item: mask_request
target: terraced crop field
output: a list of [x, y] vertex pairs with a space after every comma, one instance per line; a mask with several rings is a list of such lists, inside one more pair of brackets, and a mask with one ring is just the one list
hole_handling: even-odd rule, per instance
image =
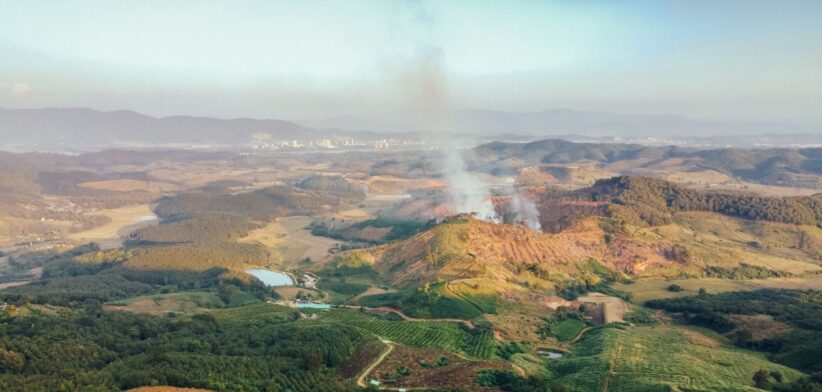
[[472, 334], [466, 331], [458, 323], [430, 321], [418, 322], [398, 321], [383, 319], [362, 314], [355, 311], [339, 309], [334, 309], [328, 313], [323, 315], [322, 320], [350, 325], [389, 340], [415, 347], [428, 348], [437, 348], [445, 350], [461, 352], [473, 357], [486, 359], [493, 357], [495, 342], [491, 332]]
[[494, 357], [496, 343], [492, 331], [486, 331], [479, 333], [470, 335], [465, 345], [467, 354], [473, 357], [483, 359], [490, 359]]

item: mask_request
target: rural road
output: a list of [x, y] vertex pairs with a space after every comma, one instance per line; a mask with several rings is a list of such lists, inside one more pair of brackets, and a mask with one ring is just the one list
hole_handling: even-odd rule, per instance
[[388, 349], [381, 354], [368, 368], [366, 368], [357, 380], [357, 385], [361, 387], [367, 387], [368, 385], [365, 381], [366, 377], [394, 350], [394, 346], [392, 342], [381, 337], [378, 337], [382, 343], [387, 345]]
[[591, 327], [586, 327], [579, 331], [579, 332], [575, 338], [571, 341], [572, 345], [574, 343], [577, 343], [583, 336], [586, 333], [593, 328]]
[[440, 318], [424, 319], [416, 318], [406, 315], [400, 310], [384, 306], [380, 307], [365, 307], [354, 305], [341, 305], [340, 307], [355, 309], [359, 309], [362, 308], [369, 311], [385, 312], [389, 312], [397, 314], [406, 321], [413, 322], [423, 322], [427, 321], [444, 322], [453, 322], [462, 324], [471, 329], [475, 328], [473, 324], [470, 320], [451, 318]]
[[375, 287], [369, 287], [367, 290], [349, 299], [345, 303], [346, 305], [355, 304], [362, 298], [368, 296], [396, 292], [396, 290], [391, 289], [387, 290]]

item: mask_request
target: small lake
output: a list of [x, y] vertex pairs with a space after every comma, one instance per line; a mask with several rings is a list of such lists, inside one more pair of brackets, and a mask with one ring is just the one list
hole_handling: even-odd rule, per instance
[[145, 216], [139, 216], [135, 218], [136, 221], [141, 222], [152, 221], [157, 219], [157, 216], [147, 215]]
[[538, 352], [536, 353], [544, 358], [551, 359], [558, 359], [562, 357], [564, 355], [561, 353], [549, 351], [540, 351], [536, 351]]
[[256, 277], [265, 284], [269, 286], [290, 286], [294, 285], [294, 283], [290, 276], [284, 273], [258, 268], [251, 268], [244, 271]]

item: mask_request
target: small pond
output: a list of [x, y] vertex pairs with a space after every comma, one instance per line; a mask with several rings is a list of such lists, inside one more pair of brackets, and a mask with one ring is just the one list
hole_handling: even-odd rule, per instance
[[269, 286], [290, 286], [294, 285], [292, 278], [288, 275], [284, 273], [260, 268], [251, 268], [244, 271], [256, 277], [265, 284]]
[[561, 353], [549, 351], [545, 351], [539, 350], [541, 351], [537, 351], [537, 354], [544, 358], [551, 359], [558, 359], [562, 357], [564, 355]]

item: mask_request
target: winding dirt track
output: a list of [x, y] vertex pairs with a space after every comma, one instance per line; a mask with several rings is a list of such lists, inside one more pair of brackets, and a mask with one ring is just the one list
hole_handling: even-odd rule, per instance
[[365, 381], [366, 377], [370, 373], [394, 350], [394, 346], [392, 342], [388, 340], [383, 339], [382, 337], [378, 337], [382, 343], [386, 344], [388, 348], [367, 368], [363, 372], [357, 380], [357, 385], [361, 387], [368, 387], [368, 385]]
[[384, 306], [380, 307], [364, 307], [353, 305], [341, 305], [340, 307], [355, 309], [363, 308], [367, 311], [384, 312], [389, 312], [397, 314], [406, 321], [413, 322], [424, 322], [428, 321], [441, 322], [453, 322], [462, 324], [471, 329], [475, 328], [473, 324], [470, 320], [451, 318], [442, 318], [422, 319], [409, 316], [405, 314], [400, 310]]

